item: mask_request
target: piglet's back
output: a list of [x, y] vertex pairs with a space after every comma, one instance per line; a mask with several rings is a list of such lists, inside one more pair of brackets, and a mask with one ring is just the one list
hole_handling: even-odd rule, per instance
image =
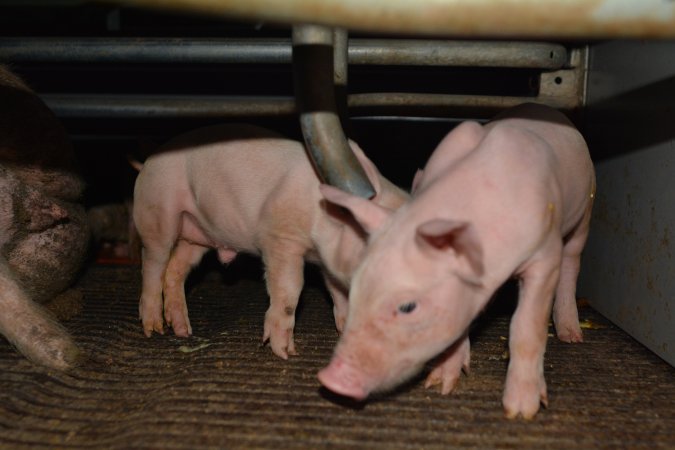
[[[244, 239], [250, 241], [253, 230], [259, 230], [270, 208], [278, 207], [293, 210], [301, 208], [310, 195], [319, 195], [312, 187], [318, 184], [318, 179], [304, 150], [302, 143], [288, 139], [269, 130], [245, 124], [229, 124], [202, 128], [177, 137], [160, 148], [157, 153], [149, 158], [138, 178], [153, 179], [154, 191], [161, 190], [161, 197], [155, 192], [156, 198], [168, 199], [166, 193], [171, 192], [173, 207], [192, 214], [203, 229], [213, 239], [226, 241]], [[239, 242], [228, 242], [239, 248]]]

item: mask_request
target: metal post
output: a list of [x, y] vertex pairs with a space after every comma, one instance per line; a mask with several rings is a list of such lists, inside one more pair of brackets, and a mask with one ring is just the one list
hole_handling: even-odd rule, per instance
[[333, 43], [334, 53], [334, 84], [337, 112], [343, 129], [348, 136], [352, 134], [349, 118], [347, 94], [348, 78], [348, 33], [346, 29], [336, 28], [333, 33], [334, 45]]

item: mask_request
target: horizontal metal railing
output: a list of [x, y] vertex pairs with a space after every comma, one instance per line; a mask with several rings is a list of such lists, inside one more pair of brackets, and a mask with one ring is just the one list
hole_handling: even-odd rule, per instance
[[[185, 96], [167, 95], [109, 95], [87, 94], [45, 94], [41, 97], [59, 117], [70, 118], [218, 118], [287, 116], [298, 114], [294, 97]], [[571, 104], [567, 98], [538, 99], [529, 97], [448, 95], [434, 94], [396, 93], [350, 94], [347, 99], [350, 116], [371, 115], [388, 115], [441, 117], [459, 113], [463, 111], [470, 112], [477, 117], [488, 117], [501, 110], [527, 101], [539, 101], [560, 109], [571, 109], [579, 105]]]
[[[24, 38], [0, 38], [0, 61], [25, 62], [138, 63], [215, 63], [290, 64], [292, 60], [292, 39], [242, 39], [212, 38], [208, 39], [182, 38]], [[544, 69], [560, 69], [567, 61], [567, 50], [561, 44], [534, 42], [422, 40], [404, 39], [350, 39], [348, 46], [348, 63], [354, 65], [393, 65], [497, 67]]]

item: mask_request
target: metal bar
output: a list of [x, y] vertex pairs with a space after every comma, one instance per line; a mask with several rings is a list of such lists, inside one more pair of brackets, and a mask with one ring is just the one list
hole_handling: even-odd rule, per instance
[[348, 81], [348, 60], [349, 56], [348, 53], [349, 43], [347, 30], [343, 29], [333, 29], [333, 44], [334, 52], [333, 50], [334, 62], [334, 84], [338, 86], [347, 86]]
[[47, 94], [40, 96], [60, 118], [173, 118], [221, 118], [286, 116], [298, 114], [293, 97], [266, 97], [200, 96], [96, 95], [81, 94]]
[[474, 67], [499, 67], [553, 69], [561, 68], [567, 63], [567, 52], [564, 46], [557, 44], [537, 42], [477, 41], [408, 40], [402, 39], [382, 40], [378, 39], [355, 39], [350, 41], [349, 64], [387, 65], [463, 66]]
[[120, 3], [168, 9], [181, 9], [257, 21], [264, 20], [285, 24], [308, 23], [372, 32], [403, 33], [419, 35], [490, 37], [623, 38], [675, 38], [675, 2], [662, 0], [480, 0], [284, 0], [121, 0]]
[[[298, 114], [294, 98], [288, 97], [187, 96], [107, 95], [73, 94], [45, 94], [41, 97], [60, 118], [220, 118], [289, 116]], [[560, 109], [574, 109], [580, 105], [567, 98], [547, 97], [464, 96], [459, 95], [387, 93], [374, 93], [372, 94], [353, 94], [348, 97], [348, 105], [351, 116], [379, 115], [387, 116], [455, 117], [463, 111], [471, 110], [476, 113], [476, 117], [486, 117], [505, 108], [527, 102], [538, 102]]]
[[361, 197], [370, 198], [375, 195], [375, 191], [363, 169], [351, 149], [343, 132], [338, 114], [334, 88], [333, 31], [329, 28], [311, 25], [301, 25], [293, 27], [293, 67], [295, 92], [300, 118], [300, 122], [307, 149], [320, 177], [324, 182]]
[[272, 63], [287, 64], [291, 62], [291, 39], [214, 39], [152, 38], [58, 38], [22, 37], [20, 38], [0, 38], [0, 60], [16, 62], [71, 62], [94, 63]]
[[551, 97], [485, 96], [430, 94], [405, 93], [368, 93], [350, 95], [348, 99], [348, 105], [351, 116], [376, 116], [380, 115], [395, 116], [481, 118], [490, 118], [502, 110], [527, 102], [541, 103], [565, 111], [570, 111], [580, 106], [566, 98]]
[[337, 28], [333, 30], [333, 49], [334, 65], [333, 70], [334, 75], [333, 79], [336, 105], [336, 111], [340, 120], [342, 127], [346, 134], [351, 135], [347, 102], [348, 70], [348, 35], [347, 30]]
[[[139, 63], [243, 63], [288, 64], [292, 62], [292, 47], [290, 39], [232, 39], [216, 38], [212, 39], [154, 38], [9, 38], [0, 38], [0, 61], [19, 62]], [[410, 65], [496, 67], [552, 69], [562, 68], [567, 63], [567, 52], [564, 46], [558, 44], [535, 42], [414, 40], [408, 39], [350, 39], [347, 54], [349, 64], [362, 65]]]

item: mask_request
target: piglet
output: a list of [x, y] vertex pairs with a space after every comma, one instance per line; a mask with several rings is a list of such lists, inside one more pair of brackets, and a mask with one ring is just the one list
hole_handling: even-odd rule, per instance
[[463, 367], [469, 368], [468, 328], [501, 284], [513, 276], [520, 280], [519, 301], [511, 322], [509, 342], [510, 356], [503, 399], [506, 416], [532, 418], [547, 399], [543, 365], [549, 318], [555, 293], [554, 319], [560, 338], [574, 342], [581, 339], [575, 300], [575, 292], [581, 252], [587, 237], [595, 186], [594, 170], [584, 138], [562, 114], [543, 105], [525, 104], [503, 112], [484, 127], [473, 121], [463, 122], [444, 138], [416, 180], [412, 199], [394, 212], [326, 185], [320, 188], [326, 199], [349, 209], [370, 235], [369, 244], [352, 278], [347, 323], [329, 366], [320, 371], [319, 379], [329, 390], [362, 400], [372, 392], [390, 389], [421, 370], [425, 362], [437, 357], [437, 365], [430, 373], [426, 385], [442, 383], [444, 394], [453, 389]]
[[41, 304], [53, 303], [66, 298], [70, 301], [80, 294], [69, 289], [82, 265], [87, 252], [89, 232], [86, 216], [81, 200], [84, 184], [77, 173], [73, 149], [64, 129], [48, 107], [16, 76], [0, 65], [0, 332], [24, 355], [35, 362], [54, 369], [68, 369], [78, 362], [81, 352], [66, 331]]
[[132, 202], [129, 198], [123, 202], [103, 204], [94, 206], [87, 210], [87, 216], [91, 230], [92, 240], [95, 246], [99, 248], [98, 260], [109, 258], [114, 261], [129, 263], [140, 263], [140, 242], [132, 218]]
[[[184, 282], [190, 270], [209, 249], [215, 249], [221, 263], [229, 263], [240, 252], [262, 256], [270, 305], [265, 317], [263, 341], [269, 340], [273, 352], [284, 359], [296, 352], [293, 337], [295, 313], [303, 283], [304, 260], [321, 265], [328, 289], [333, 297], [336, 326], [341, 331], [347, 314], [347, 291], [351, 275], [365, 246], [365, 236], [359, 225], [339, 208], [326, 204], [319, 191], [320, 181], [301, 144], [264, 129], [241, 123], [203, 128], [175, 138], [146, 160], [137, 178], [134, 194], [133, 217], [143, 245], [142, 262], [143, 282], [139, 310], [145, 334], [163, 333], [165, 320], [177, 336], [189, 336], [192, 332], [185, 299]], [[385, 209], [396, 209], [409, 195], [385, 179], [354, 142], [351, 146], [377, 192], [372, 202]]]

